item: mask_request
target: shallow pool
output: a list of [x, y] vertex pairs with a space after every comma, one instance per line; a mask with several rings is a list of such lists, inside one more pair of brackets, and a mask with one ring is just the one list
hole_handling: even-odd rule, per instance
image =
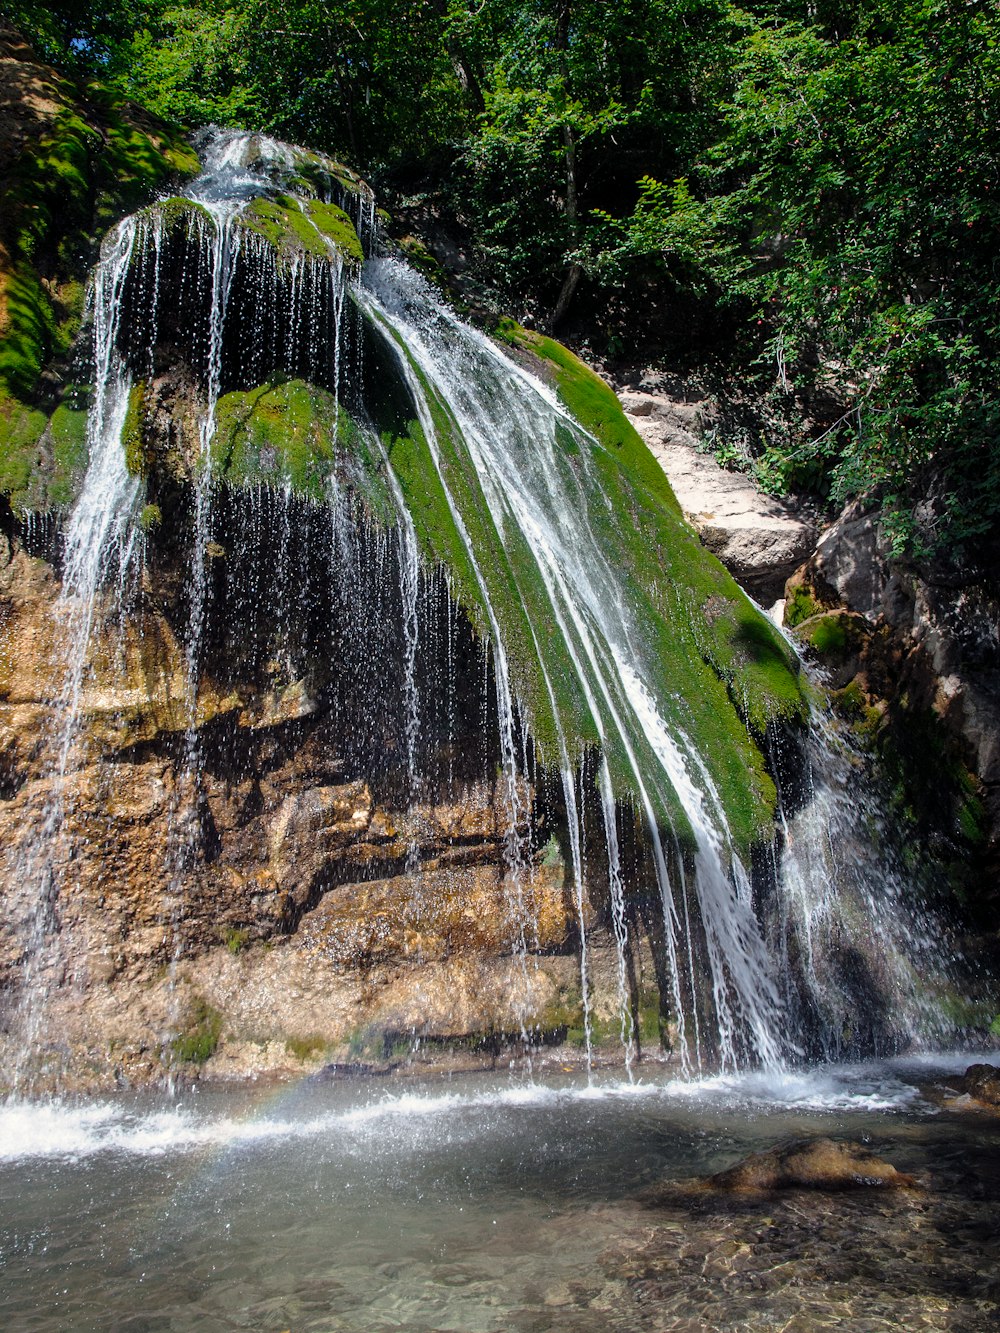
[[[199, 1088], [180, 1094], [0, 1107], [0, 1327], [10, 1330], [289, 1330], [293, 1333], [457, 1330], [463, 1333], [617, 1330], [993, 1329], [1000, 1321], [1000, 1118], [941, 1106], [943, 1091], [973, 1056], [966, 1055], [680, 1084], [652, 1071], [633, 1085], [608, 1075], [589, 1087], [578, 1073], [421, 1078], [405, 1071], [385, 1078], [319, 1077], [288, 1087]], [[649, 1186], [711, 1173], [783, 1138], [820, 1134], [865, 1140], [899, 1168], [919, 1174], [927, 1188], [913, 1194], [792, 1194], [764, 1202], [685, 1192], [643, 1198]]]

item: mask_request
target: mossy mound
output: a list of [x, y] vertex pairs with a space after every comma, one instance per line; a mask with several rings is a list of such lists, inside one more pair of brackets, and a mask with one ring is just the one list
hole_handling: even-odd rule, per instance
[[324, 154], [298, 146], [288, 145], [292, 158], [292, 170], [287, 179], [288, 189], [301, 196], [316, 199], [326, 199], [340, 195], [341, 199], [365, 194], [367, 188], [361, 177], [346, 165]]
[[36, 61], [27, 47], [9, 48], [25, 87], [39, 92], [46, 110], [31, 122], [30, 131], [11, 138], [0, 184], [0, 487], [19, 508], [66, 504], [71, 500], [84, 449], [84, 417], [76, 391], [55, 392], [42, 378], [44, 369], [67, 357], [80, 326], [85, 278], [107, 226], [136, 207], [171, 178], [196, 173], [199, 160], [174, 129], [154, 120], [97, 83], [80, 86]]
[[74, 497], [87, 462], [87, 393], [71, 387], [50, 414], [22, 403], [0, 389], [0, 493], [6, 495], [15, 511], [41, 511], [68, 506]]
[[216, 426], [212, 444], [211, 467], [218, 478], [233, 485], [263, 485], [287, 489], [319, 503], [328, 501], [334, 473], [343, 472], [353, 492], [363, 497], [372, 513], [385, 517], [392, 512], [385, 480], [385, 464], [375, 440], [360, 428], [330, 393], [300, 380], [267, 383], [248, 391], [234, 391], [223, 396], [217, 405]]
[[[662, 471], [626, 419], [612, 390], [559, 344], [507, 325], [507, 338], [537, 358], [540, 376], [554, 381], [569, 416], [538, 422], [539, 435], [509, 441], [506, 451], [514, 471], [536, 468], [539, 456], [560, 478], [555, 488], [585, 516], [606, 570], [593, 576], [619, 589], [621, 622], [594, 631], [576, 621], [540, 564], [534, 539], [497, 499], [487, 499], [483, 475], [448, 401], [395, 330], [386, 324], [387, 344], [394, 344], [412, 391], [425, 405], [385, 433], [385, 444], [425, 557], [448, 567], [454, 591], [485, 637], [496, 619], [510, 668], [513, 687], [543, 763], [578, 762], [587, 748], [599, 744], [608, 758], [617, 792], [650, 801], [658, 816], [683, 838], [689, 826], [676, 787], [665, 776], [651, 733], [633, 720], [645, 709], [658, 711], [669, 735], [709, 771], [735, 846], [744, 855], [755, 842], [770, 839], [776, 794], [762, 751], [771, 727], [803, 724], [807, 712], [795, 654], [686, 524]], [[611, 658], [617, 650], [637, 665], [635, 678], [621, 673]], [[560, 523], [556, 512], [542, 523]]]
[[326, 260], [336, 253], [350, 266], [359, 266], [364, 258], [362, 246], [352, 221], [344, 210], [334, 204], [315, 199], [297, 199], [284, 194], [273, 198], [259, 198], [251, 203], [240, 216], [237, 225], [263, 237], [286, 259], [299, 253]]
[[681, 726], [707, 761], [738, 845], [745, 847], [768, 832], [776, 794], [760, 748], [771, 726], [804, 724], [807, 709], [796, 658], [776, 628], [755, 608], [727, 571], [703, 546], [682, 515], [666, 476], [624, 414], [613, 390], [560, 343], [506, 322], [499, 331], [501, 338], [542, 360], [563, 404], [601, 446], [594, 452], [601, 492], [599, 502], [589, 505], [590, 520], [604, 548], [628, 577], [639, 619], [653, 631], [653, 678], [645, 682], [654, 698], [669, 702]]

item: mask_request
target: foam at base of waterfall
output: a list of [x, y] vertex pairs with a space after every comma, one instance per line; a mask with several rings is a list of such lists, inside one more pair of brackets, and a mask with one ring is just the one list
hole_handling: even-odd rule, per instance
[[[944, 1080], [980, 1059], [997, 1059], [996, 1054], [959, 1051], [856, 1064], [828, 1065], [800, 1071], [760, 1071], [698, 1079], [662, 1077], [631, 1081], [610, 1074], [592, 1081], [535, 1081], [440, 1093], [425, 1083], [413, 1091], [371, 1094], [370, 1085], [354, 1082], [347, 1089], [331, 1084], [300, 1088], [292, 1094], [303, 1101], [300, 1115], [288, 1110], [226, 1114], [202, 1107], [196, 1094], [175, 1105], [136, 1107], [115, 1100], [91, 1101], [8, 1102], [0, 1107], [0, 1162], [37, 1158], [80, 1160], [105, 1152], [143, 1156], [176, 1156], [210, 1150], [265, 1150], [297, 1140], [321, 1140], [347, 1154], [366, 1154], [391, 1144], [394, 1149], [413, 1153], [487, 1132], [497, 1115], [528, 1114], [555, 1109], [571, 1116], [588, 1103], [617, 1101], [642, 1103], [648, 1115], [666, 1117], [692, 1107], [699, 1116], [719, 1112], [799, 1111], [819, 1114], [841, 1112], [935, 1114], [937, 1108], [925, 1099], [918, 1084]], [[354, 1104], [323, 1106], [324, 1102], [341, 1101], [346, 1093], [359, 1099]]]

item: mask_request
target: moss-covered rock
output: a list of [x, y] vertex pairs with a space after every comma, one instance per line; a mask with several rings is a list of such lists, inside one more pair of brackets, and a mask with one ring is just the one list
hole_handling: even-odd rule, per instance
[[151, 452], [146, 445], [146, 409], [147, 385], [143, 380], [131, 386], [122, 433], [122, 447], [124, 451], [127, 470], [132, 476], [142, 479], [147, 478], [153, 461]]
[[16, 73], [22, 98], [31, 97], [35, 115], [18, 118], [17, 131], [3, 138], [0, 183], [0, 488], [19, 507], [69, 503], [83, 458], [84, 428], [72, 391], [60, 395], [41, 379], [44, 369], [68, 355], [80, 326], [85, 278], [106, 228], [172, 178], [197, 172], [198, 158], [173, 128], [158, 122], [97, 83], [80, 86], [37, 61], [28, 46], [7, 42], [3, 53]]
[[71, 503], [86, 465], [87, 393], [70, 385], [51, 413], [30, 407], [0, 389], [0, 493], [5, 494], [14, 510], [23, 511], [65, 507]]
[[[599, 500], [588, 507], [591, 524], [611, 562], [627, 574], [639, 622], [648, 628], [652, 642], [652, 678], [644, 682], [652, 696], [674, 712], [666, 720], [680, 727], [708, 763], [737, 846], [744, 848], [767, 834], [776, 794], [760, 747], [770, 727], [803, 723], [806, 707], [796, 659], [781, 635], [756, 609], [721, 564], [705, 550], [682, 515], [667, 478], [629, 422], [612, 390], [561, 344], [506, 322], [499, 331], [502, 339], [537, 358], [567, 408], [597, 442], [593, 458], [600, 484]], [[609, 756], [627, 782], [627, 763], [613, 753]], [[570, 453], [577, 445], [570, 437], [562, 443]]]
[[330, 393], [300, 380], [268, 383], [246, 392], [236, 391], [224, 395], [218, 402], [211, 463], [216, 476], [233, 485], [261, 484], [285, 489], [321, 503], [330, 499], [330, 483], [338, 467], [348, 475], [352, 490], [366, 501], [372, 512], [386, 517], [391, 510], [385, 479], [385, 462], [373, 437], [363, 432]]
[[358, 266], [364, 259], [363, 249], [352, 221], [344, 210], [334, 204], [314, 199], [298, 199], [284, 194], [273, 198], [257, 198], [242, 212], [238, 221], [239, 226], [266, 239], [284, 259], [299, 254], [325, 259], [336, 253], [349, 265]]

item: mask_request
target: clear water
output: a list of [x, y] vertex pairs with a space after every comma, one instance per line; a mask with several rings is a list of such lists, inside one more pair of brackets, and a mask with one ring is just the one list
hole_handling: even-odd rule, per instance
[[[993, 1227], [1000, 1193], [1000, 1119], [958, 1114], [938, 1105], [950, 1068], [941, 1060], [829, 1068], [808, 1073], [588, 1086], [557, 1070], [531, 1085], [478, 1075], [429, 1080], [329, 1078], [280, 1089], [193, 1090], [174, 1102], [152, 1097], [0, 1109], [0, 1185], [7, 1201], [0, 1227], [0, 1324], [18, 1330], [453, 1330], [475, 1333], [503, 1330], [881, 1328], [984, 1329], [996, 1326], [1000, 1246]], [[901, 1169], [918, 1172], [929, 1188], [904, 1195], [792, 1195], [760, 1205], [682, 1193], [654, 1206], [640, 1196], [648, 1187], [710, 1173], [788, 1136], [815, 1134], [863, 1138]]]

